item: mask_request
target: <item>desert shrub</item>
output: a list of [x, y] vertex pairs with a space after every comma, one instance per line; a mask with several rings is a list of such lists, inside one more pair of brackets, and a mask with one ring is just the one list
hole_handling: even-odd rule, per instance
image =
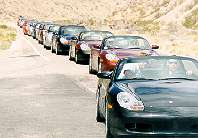
[[0, 50], [4, 50], [9, 48], [11, 46], [11, 42], [15, 40], [16, 38], [16, 30], [12, 28], [7, 26], [8, 25], [2, 24], [0, 24]]
[[194, 10], [193, 10], [191, 14], [189, 16], [185, 17], [185, 19], [183, 23], [183, 27], [184, 26], [189, 29], [196, 29], [194, 30], [198, 29], [198, 8]]
[[7, 25], [1, 24], [0, 27], [0, 29], [7, 29], [8, 28]]
[[160, 29], [160, 25], [158, 21], [148, 20], [137, 20], [134, 22], [134, 26], [138, 27], [141, 32], [144, 33], [148, 33], [152, 34], [152, 35], [157, 33], [157, 31], [158, 33]]

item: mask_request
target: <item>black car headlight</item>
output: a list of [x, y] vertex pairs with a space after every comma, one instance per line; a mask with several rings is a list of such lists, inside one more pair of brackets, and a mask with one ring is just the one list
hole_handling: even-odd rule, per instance
[[63, 37], [61, 37], [60, 40], [61, 43], [67, 45], [69, 43], [67, 39]]
[[85, 50], [90, 50], [90, 46], [89, 48], [88, 44], [84, 43], [83, 42], [80, 46], [81, 49], [87, 51]]
[[121, 107], [122, 107], [129, 110], [134, 111], [142, 111], [144, 110], [144, 106], [142, 101], [137, 100], [135, 96], [130, 93], [126, 92], [121, 92], [117, 94], [117, 101]]

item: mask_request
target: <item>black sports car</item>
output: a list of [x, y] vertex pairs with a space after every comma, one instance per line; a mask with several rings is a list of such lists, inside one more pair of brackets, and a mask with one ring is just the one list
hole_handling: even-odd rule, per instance
[[155, 57], [129, 58], [120, 60], [113, 72], [102, 72], [97, 74], [99, 79], [96, 97], [97, 101], [97, 121], [100, 122], [105, 121], [106, 127], [106, 138], [119, 137], [130, 137], [161, 138], [179, 138], [188, 137], [186, 138], [198, 137], [198, 65], [198, 61], [192, 58], [173, 56], [157, 56]]
[[67, 25], [65, 26], [61, 26], [58, 31], [53, 34], [52, 39], [52, 53], [54, 50], [57, 55], [61, 53], [69, 51], [70, 45], [70, 41], [74, 38], [76, 40], [78, 35], [81, 33], [79, 32], [86, 31], [86, 28], [84, 26], [72, 25]]

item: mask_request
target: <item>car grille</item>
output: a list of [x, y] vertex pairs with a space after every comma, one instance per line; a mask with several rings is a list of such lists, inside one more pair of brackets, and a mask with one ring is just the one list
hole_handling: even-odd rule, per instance
[[136, 120], [136, 122], [134, 122], [126, 123], [125, 127], [130, 131], [143, 132], [180, 132], [184, 133], [185, 132], [194, 133], [198, 133], [198, 119], [187, 118], [175, 119], [150, 119], [152, 118], [148, 119]]

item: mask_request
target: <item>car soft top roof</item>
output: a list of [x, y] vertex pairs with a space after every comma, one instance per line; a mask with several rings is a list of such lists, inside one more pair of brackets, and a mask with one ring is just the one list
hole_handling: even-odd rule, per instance
[[113, 35], [115, 36], [110, 36], [105, 39], [116, 38], [120, 38], [118, 37], [122, 38], [120, 37], [133, 38], [137, 38], [146, 39], [144, 37], [140, 36], [133, 35], [135, 36], [131, 35]]
[[153, 59], [177, 59], [186, 60], [190, 60], [194, 61], [198, 63], [198, 60], [194, 59], [195, 58], [180, 56], [173, 55], [171, 56], [151, 56], [137, 57], [127, 57], [120, 60], [121, 61], [125, 61], [130, 62], [131, 61], [138, 60]]

